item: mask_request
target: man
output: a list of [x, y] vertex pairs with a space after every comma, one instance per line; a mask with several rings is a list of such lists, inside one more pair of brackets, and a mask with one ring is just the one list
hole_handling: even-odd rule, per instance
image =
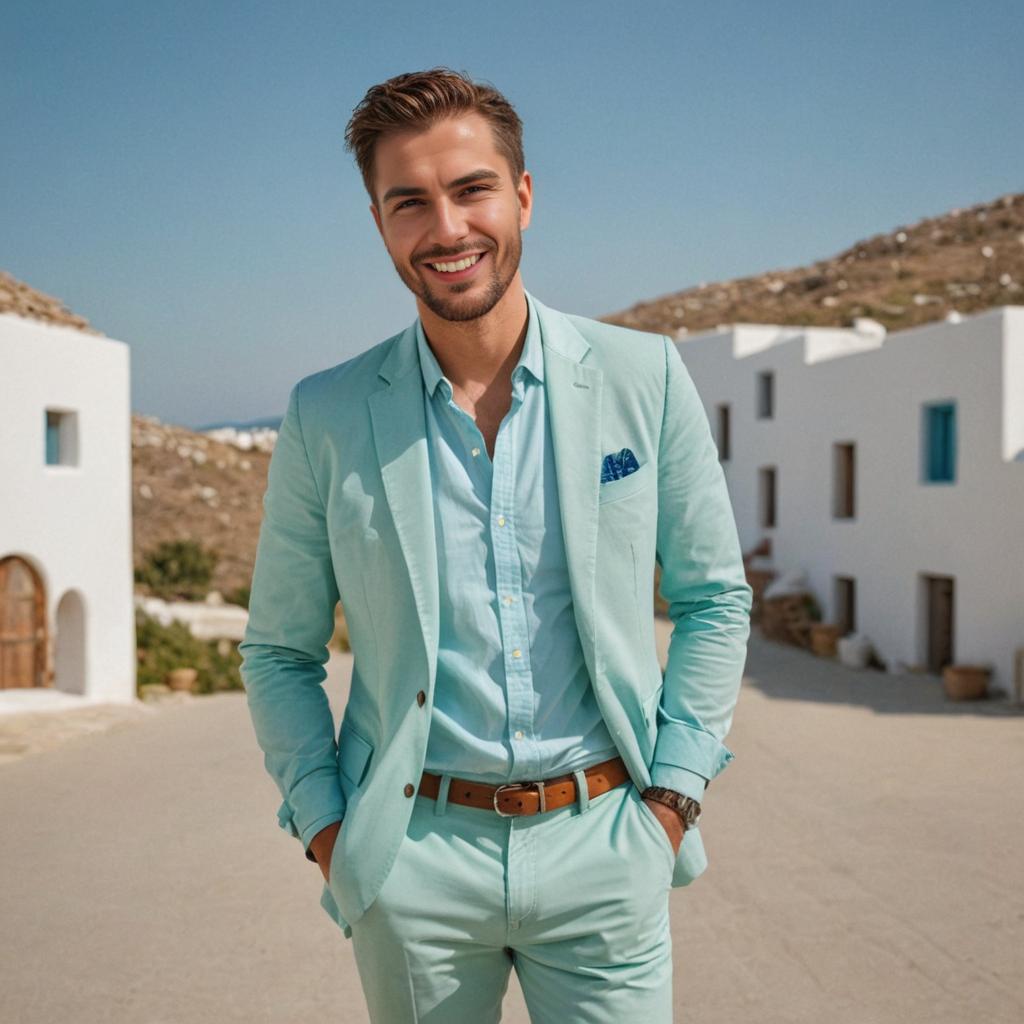
[[[699, 396], [671, 340], [556, 312], [525, 291], [520, 275], [521, 233], [531, 221], [533, 180], [524, 168], [519, 117], [497, 90], [442, 68], [395, 77], [369, 90], [346, 129], [383, 243], [419, 312], [411, 327], [339, 365], [304, 378], [293, 387], [270, 466], [241, 670], [258, 741], [284, 800], [278, 816], [325, 875], [321, 903], [352, 944], [373, 1021], [496, 1021], [513, 965], [534, 1021], [670, 1021], [673, 997], [668, 891], [693, 880], [707, 865], [696, 819], [707, 783], [734, 757], [722, 742], [730, 726], [745, 658], [751, 600], [724, 478]], [[337, 738], [322, 684], [335, 603], [341, 597], [354, 656], [350, 694]], [[653, 572], [656, 559], [674, 627], [664, 678], [657, 662], [653, 623]]]

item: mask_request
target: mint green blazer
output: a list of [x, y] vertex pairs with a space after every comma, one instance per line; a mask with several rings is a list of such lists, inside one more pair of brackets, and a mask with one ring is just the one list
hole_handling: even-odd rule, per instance
[[[343, 818], [320, 903], [348, 936], [383, 884], [405, 833], [425, 759], [438, 648], [438, 572], [423, 404], [414, 325], [353, 358], [300, 380], [292, 388], [269, 470], [245, 636], [240, 646], [248, 706], [267, 769], [283, 795], [278, 821], [306, 847], [325, 825]], [[576, 622], [598, 705], [635, 785], [646, 788], [654, 760], [686, 768], [711, 781], [734, 757], [723, 742], [730, 727], [744, 667], [752, 601], [727, 488], [702, 401], [671, 339], [557, 312], [532, 296], [542, 329], [545, 379], [567, 560]], [[345, 609], [354, 660], [349, 698], [337, 733], [322, 684], [338, 599]], [[685, 831], [671, 885], [684, 886], [705, 871], [707, 860], [699, 826]], [[656, 559], [674, 627], [663, 676], [654, 635], [653, 578]], [[631, 448], [641, 468], [614, 481], [599, 483], [603, 456]]]

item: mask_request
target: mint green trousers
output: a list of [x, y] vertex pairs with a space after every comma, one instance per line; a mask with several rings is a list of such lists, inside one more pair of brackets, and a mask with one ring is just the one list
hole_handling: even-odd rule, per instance
[[449, 775], [443, 777], [438, 801], [417, 794], [408, 830], [378, 897], [352, 929], [354, 953], [372, 1024], [486, 1024], [499, 1021], [511, 970], [515, 968], [533, 1024], [625, 1024], [670, 1024], [672, 1017], [672, 951], [668, 903], [675, 858], [668, 835], [631, 780], [589, 800], [584, 787], [576, 803], [538, 815], [503, 818], [494, 812], [448, 802]]

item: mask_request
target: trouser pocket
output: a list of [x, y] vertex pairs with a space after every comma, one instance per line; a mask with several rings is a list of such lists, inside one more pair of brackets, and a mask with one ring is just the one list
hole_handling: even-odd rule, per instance
[[661, 847], [671, 867], [674, 871], [676, 856], [670, 837], [661, 822], [644, 800], [639, 790], [634, 783], [631, 787], [631, 797], [638, 806], [640, 817], [644, 820], [649, 831], [653, 830], [655, 834], [654, 838]]

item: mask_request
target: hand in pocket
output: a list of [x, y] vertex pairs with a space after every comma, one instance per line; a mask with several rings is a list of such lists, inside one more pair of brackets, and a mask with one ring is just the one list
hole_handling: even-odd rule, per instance
[[670, 844], [674, 856], [678, 856], [678, 852], [682, 842], [685, 828], [679, 815], [669, 807], [659, 802], [641, 797], [644, 804], [649, 808], [665, 831], [667, 840]]
[[330, 867], [334, 849], [341, 826], [341, 821], [328, 825], [318, 833], [311, 842], [310, 849], [320, 867], [325, 880], [329, 884], [330, 880], [329, 875]]

